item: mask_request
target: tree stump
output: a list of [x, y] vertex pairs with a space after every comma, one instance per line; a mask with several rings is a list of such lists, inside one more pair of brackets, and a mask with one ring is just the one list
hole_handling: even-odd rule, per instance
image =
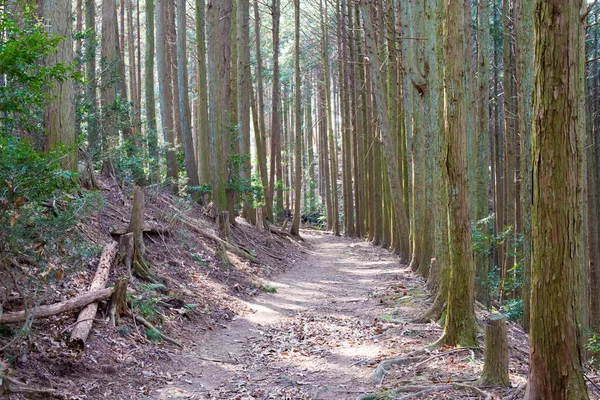
[[257, 207], [256, 210], [256, 227], [259, 232], [265, 232], [266, 228], [264, 222], [264, 211], [263, 207]]
[[132, 270], [131, 272], [133, 262], [134, 252], [134, 246], [133, 233], [130, 232], [121, 236], [120, 235], [119, 247], [118, 264], [126, 267], [128, 271], [128, 275], [131, 276]]
[[485, 331], [485, 349], [484, 366], [482, 374], [477, 383], [479, 385], [496, 385], [510, 387], [508, 348], [506, 321], [506, 316], [500, 314], [496, 314], [489, 317], [486, 324]]
[[127, 300], [126, 296], [127, 292], [128, 279], [124, 278], [119, 280], [115, 286], [114, 290], [111, 297], [110, 316], [111, 325], [114, 327], [120, 324], [120, 316], [126, 314], [128, 310], [127, 304]]
[[145, 199], [143, 191], [137, 187], [134, 189], [133, 202], [130, 223], [129, 228], [129, 232], [132, 232], [134, 237], [134, 247], [136, 252], [138, 251], [142, 253], [145, 251], [143, 237], [144, 217]]
[[228, 240], [230, 236], [230, 222], [229, 213], [228, 211], [224, 211], [222, 212], [221, 212], [218, 219], [219, 229], [222, 236], [223, 240]]
[[132, 264], [134, 273], [139, 277], [146, 280], [152, 280], [152, 276], [144, 259], [145, 247], [143, 236], [144, 222], [144, 210], [145, 206], [144, 193], [140, 188], [136, 187], [134, 190], [132, 209], [129, 228], [129, 232], [133, 234], [133, 240], [134, 248]]
[[257, 207], [256, 210], [256, 226], [258, 231], [262, 233], [269, 230], [268, 226], [268, 222], [266, 217], [265, 208], [263, 207]]

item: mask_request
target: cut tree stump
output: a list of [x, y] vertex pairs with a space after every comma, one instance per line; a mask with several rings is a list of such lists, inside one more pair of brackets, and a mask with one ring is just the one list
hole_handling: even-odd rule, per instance
[[127, 293], [128, 279], [124, 278], [119, 280], [115, 286], [114, 290], [111, 297], [110, 317], [111, 325], [114, 327], [120, 324], [120, 317], [128, 313], [127, 298]]
[[[113, 291], [112, 287], [100, 290], [87, 292], [80, 296], [61, 302], [37, 307], [34, 311], [33, 319], [42, 318], [51, 316], [74, 310], [84, 307], [91, 303], [108, 299], [111, 295]], [[0, 323], [11, 323], [24, 321], [27, 317], [31, 318], [31, 315], [26, 315], [25, 311], [3, 313], [0, 319]]]
[[138, 186], [134, 190], [133, 200], [129, 230], [133, 235], [134, 250], [132, 263], [133, 273], [142, 279], [150, 281], [154, 280], [147, 264], [144, 258], [145, 250], [145, 246], [143, 237], [144, 219], [144, 214], [145, 202], [144, 193]]
[[230, 234], [231, 234], [230, 229], [229, 212], [227, 211], [223, 211], [219, 216], [218, 220], [219, 230], [222, 236], [225, 241], [229, 240]]
[[[85, 343], [92, 327], [93, 321], [97, 311], [98, 305], [97, 301], [87, 305], [80, 313], [75, 326], [71, 334], [69, 341], [69, 345], [82, 349], [85, 347]], [[112, 242], [105, 247], [101, 256], [96, 273], [90, 287], [90, 291], [96, 291], [105, 288], [109, 275], [111, 266], [117, 253], [117, 246], [116, 242]]]
[[506, 316], [499, 314], [494, 314], [488, 318], [485, 329], [485, 351], [483, 372], [476, 385], [497, 385], [510, 387], [508, 347], [506, 321]]
[[268, 227], [264, 212], [264, 207], [257, 207], [256, 210], [256, 227], [259, 232], [264, 232], [268, 230]]
[[128, 276], [131, 276], [132, 272], [132, 268], [134, 253], [134, 246], [133, 233], [130, 232], [120, 236], [119, 247], [119, 252], [118, 259], [117, 263], [126, 267], [128, 272]]

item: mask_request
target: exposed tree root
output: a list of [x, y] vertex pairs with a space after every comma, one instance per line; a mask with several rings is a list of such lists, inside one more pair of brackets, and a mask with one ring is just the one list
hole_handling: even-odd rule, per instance
[[202, 229], [198, 226], [193, 223], [182, 216], [177, 216], [178, 221], [195, 232], [206, 238], [214, 241], [222, 245], [229, 251], [235, 254], [240, 257], [244, 258], [254, 263], [258, 263], [258, 259], [246, 251], [237, 246], [225, 241], [217, 236], [206, 231]]
[[442, 352], [438, 354], [436, 354], [422, 361], [415, 365], [415, 369], [416, 368], [427, 363], [428, 362], [440, 357], [442, 357], [446, 355], [457, 353], [463, 351], [471, 351], [479, 348], [473, 347], [461, 347], [463, 348], [459, 348]]
[[0, 395], [19, 394], [26, 394], [38, 396], [45, 398], [53, 397], [54, 398], [65, 398], [62, 394], [50, 389], [38, 389], [32, 388], [14, 378], [8, 376], [8, 369], [5, 363], [0, 362]]
[[377, 367], [373, 375], [373, 380], [376, 384], [380, 384], [384, 378], [387, 372], [386, 368], [393, 365], [401, 364], [405, 362], [420, 360], [424, 358], [424, 356], [417, 356], [417, 354], [423, 353], [425, 350], [418, 350], [410, 353], [404, 357], [385, 360], [380, 363]]
[[527, 388], [527, 382], [520, 384], [511, 394], [506, 396], [501, 399], [504, 400], [513, 400], [517, 398], [517, 397], [520, 393], [522, 391]]
[[[464, 389], [473, 391], [486, 400], [492, 400], [492, 395], [474, 386], [457, 383], [452, 384], [442, 385], [424, 386], [412, 385], [399, 387], [394, 389], [379, 393], [366, 394], [358, 397], [357, 400], [372, 400], [392, 398], [396, 400], [403, 400], [418, 399], [430, 394], [447, 390]], [[401, 393], [412, 392], [409, 394], [401, 395]]]
[[133, 315], [133, 318], [142, 324], [147, 328], [152, 330], [165, 341], [176, 345], [182, 348], [185, 346], [176, 340], [163, 333], [159, 330], [152, 324], [142, 317], [138, 315]]
[[428, 323], [433, 320], [434, 321], [439, 321], [443, 313], [446, 308], [446, 301], [441, 298], [443, 297], [438, 294], [435, 298], [433, 303], [421, 316], [417, 317], [410, 322], [415, 323]]

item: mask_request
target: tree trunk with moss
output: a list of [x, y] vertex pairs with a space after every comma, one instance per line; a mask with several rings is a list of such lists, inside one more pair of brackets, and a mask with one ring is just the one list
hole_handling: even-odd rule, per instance
[[[51, 84], [49, 88], [51, 99], [44, 111], [45, 145], [45, 152], [57, 149], [59, 145], [70, 146], [75, 145], [76, 139], [75, 87], [72, 79], [67, 78], [62, 81], [57, 81]], [[72, 14], [72, 0], [44, 0], [43, 5], [43, 16], [48, 22], [50, 36], [57, 35], [64, 39], [57, 46], [56, 50], [49, 55], [46, 60], [46, 65], [54, 65], [58, 63], [70, 64], [73, 59]], [[64, 169], [77, 172], [77, 149], [71, 147], [65, 157], [61, 158], [61, 164]]]
[[483, 372], [476, 384], [484, 386], [495, 385], [510, 387], [509, 370], [508, 340], [507, 336], [506, 317], [500, 313], [489, 317], [486, 322], [485, 331], [485, 354]]
[[[375, 30], [372, 16], [371, 4], [364, 0], [360, 2], [365, 34], [366, 52], [370, 60], [371, 66], [371, 75], [378, 119], [382, 138], [384, 154], [388, 169], [389, 181], [392, 199], [393, 212], [398, 226], [398, 230], [400, 237], [399, 249], [401, 260], [406, 261], [409, 256], [409, 244], [408, 237], [409, 227], [407, 215], [403, 200], [402, 187], [402, 183], [398, 167], [398, 147], [389, 128], [388, 121], [388, 112], [385, 97], [385, 93], [375, 41]], [[370, 205], [374, 208], [378, 205]]]
[[156, 35], [158, 39], [156, 41], [156, 59], [159, 88], [160, 111], [163, 135], [166, 148], [166, 160], [168, 185], [172, 191], [177, 191], [178, 173], [176, 154], [174, 147], [176, 144], [175, 136], [176, 138], [173, 115], [173, 89], [171, 75], [170, 57], [169, 55], [170, 49], [166, 39], [168, 35], [167, 22], [167, 9], [169, 6], [169, 0], [156, 0]]
[[292, 235], [299, 236], [300, 219], [301, 209], [302, 166], [301, 158], [302, 156], [302, 130], [301, 107], [301, 87], [300, 64], [300, 0], [294, 0], [295, 38], [294, 50], [295, 60], [295, 95], [294, 99], [295, 113], [295, 138], [294, 145], [295, 173], [294, 184], [295, 188], [294, 203], [294, 212], [292, 221], [291, 232]]
[[533, 176], [531, 148], [531, 137], [533, 126], [532, 116], [533, 106], [532, 100], [533, 90], [533, 69], [534, 51], [531, 45], [534, 39], [533, 20], [534, 2], [525, 0], [516, 0], [518, 18], [515, 25], [517, 41], [516, 57], [517, 61], [517, 75], [519, 79], [518, 107], [520, 139], [520, 158], [521, 182], [520, 199], [522, 220], [520, 224], [523, 238], [522, 254], [523, 286], [522, 284], [523, 316], [522, 324], [525, 331], [529, 331], [530, 305], [531, 247], [532, 180]]
[[465, 55], [464, 3], [460, 1], [448, 2], [446, 20], [444, 29], [446, 108], [446, 140], [447, 152], [445, 164], [448, 176], [448, 200], [450, 259], [451, 268], [445, 332], [439, 343], [454, 346], [477, 346], [477, 328], [474, 310], [474, 286], [475, 270], [471, 238], [471, 221], [469, 213], [469, 187], [467, 181], [467, 137], [466, 133], [467, 113], [465, 78], [466, 70], [464, 63]]
[[536, 0], [534, 18], [535, 36], [534, 79], [533, 177], [532, 252], [530, 343], [530, 366], [526, 399], [588, 399], [583, 373], [578, 314], [578, 303], [581, 296], [581, 269], [583, 249], [582, 198], [584, 194], [583, 179], [583, 123], [584, 114], [582, 94], [583, 77], [583, 27], [580, 15], [582, 1], [564, 0]]
[[208, 69], [209, 99], [209, 107], [210, 123], [209, 128], [210, 134], [212, 171], [213, 177], [212, 185], [213, 203], [219, 215], [227, 209], [227, 197], [226, 192], [228, 184], [227, 151], [226, 128], [230, 121], [229, 105], [228, 98], [225, 93], [229, 84], [231, 25], [231, 15], [232, 4], [231, 0], [209, 0], [207, 4]]

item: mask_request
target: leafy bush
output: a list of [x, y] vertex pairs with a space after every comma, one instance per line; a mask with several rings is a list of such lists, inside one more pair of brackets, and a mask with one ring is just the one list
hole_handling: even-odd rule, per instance
[[[80, 79], [80, 75], [72, 72], [72, 66], [59, 63], [51, 66], [44, 65], [42, 61], [54, 51], [63, 38], [50, 35], [45, 28], [44, 23], [36, 17], [36, 6], [23, 3], [15, 13], [0, 13], [0, 43], [0, 75], [4, 75], [6, 80], [5, 84], [0, 86], [0, 122], [3, 134], [11, 134], [16, 127], [29, 132], [39, 127], [40, 112], [50, 97], [46, 88], [49, 83], [72, 78]], [[8, 6], [7, 0], [0, 0], [0, 7], [4, 8]]]
[[[475, 253], [480, 255], [491, 256], [494, 250], [504, 246], [507, 258], [513, 258], [517, 261], [507, 269], [504, 277], [502, 277], [500, 268], [496, 265], [492, 268], [488, 275], [484, 280], [478, 279], [488, 290], [489, 298], [502, 302], [502, 308], [507, 307], [517, 313], [514, 309], [517, 305], [518, 299], [503, 300], [504, 293], [508, 293], [517, 292], [522, 287], [522, 265], [521, 250], [523, 242], [523, 235], [517, 234], [512, 226], [507, 226], [503, 231], [494, 236], [495, 214], [491, 215], [481, 220], [472, 223], [472, 234], [473, 248]], [[522, 302], [521, 304], [521, 314], [522, 312]]]
[[600, 352], [600, 338], [597, 333], [590, 334], [586, 347], [591, 356], [589, 360], [590, 364], [597, 370], [600, 370], [600, 358], [597, 356]]

